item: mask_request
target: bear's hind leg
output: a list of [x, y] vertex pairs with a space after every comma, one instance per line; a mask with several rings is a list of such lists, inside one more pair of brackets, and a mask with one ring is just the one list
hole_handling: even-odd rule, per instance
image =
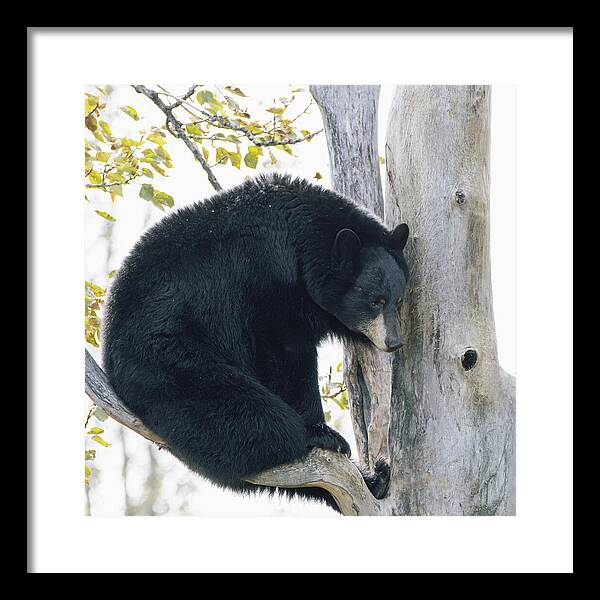
[[170, 451], [193, 470], [221, 485], [234, 488], [247, 477], [263, 470], [301, 458], [308, 453], [305, 425], [296, 411], [258, 382], [238, 369], [227, 365], [213, 367], [210, 373], [195, 373], [186, 384], [186, 390], [194, 390], [194, 394], [177, 395], [169, 400], [153, 402], [147, 415], [140, 415], [149, 427], [165, 440]]

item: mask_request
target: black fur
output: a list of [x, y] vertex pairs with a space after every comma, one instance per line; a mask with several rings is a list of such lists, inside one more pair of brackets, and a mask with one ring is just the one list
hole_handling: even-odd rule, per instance
[[[301, 180], [278, 175], [258, 178], [169, 215], [143, 235], [120, 268], [109, 295], [104, 337], [104, 365], [113, 388], [126, 405], [168, 444], [170, 451], [195, 471], [220, 485], [243, 491], [255, 488], [242, 480], [249, 475], [304, 456], [312, 445], [350, 454], [347, 442], [325, 424], [317, 378], [317, 344], [328, 335], [365, 340], [359, 325], [376, 316], [376, 300], [384, 295], [394, 311], [406, 284], [407, 270], [401, 251], [407, 239], [398, 228], [392, 235], [377, 219], [338, 194]], [[378, 465], [379, 472], [365, 479], [376, 495], [385, 493], [386, 468]], [[324, 490], [303, 490], [303, 494], [326, 499]], [[344, 228], [355, 234], [337, 235]]]

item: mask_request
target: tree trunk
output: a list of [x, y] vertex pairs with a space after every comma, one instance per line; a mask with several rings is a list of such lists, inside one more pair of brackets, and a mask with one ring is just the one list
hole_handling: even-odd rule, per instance
[[[490, 89], [485, 86], [399, 86], [390, 111], [386, 144], [386, 180], [385, 220], [389, 228], [407, 221], [412, 234], [405, 252], [412, 274], [400, 316], [406, 345], [393, 356], [389, 435], [392, 476], [388, 497], [382, 502], [381, 514], [410, 515], [486, 515], [515, 513], [515, 380], [500, 369], [497, 357], [491, 288], [489, 245], [489, 165]], [[370, 208], [379, 184], [379, 169], [371, 157], [376, 156], [376, 88], [317, 86], [310, 88], [322, 109], [328, 139], [334, 188]], [[371, 440], [375, 431], [387, 438], [388, 421], [380, 409], [387, 404], [383, 395], [373, 404], [371, 388], [384, 392], [389, 384], [388, 368], [377, 360], [366, 360], [353, 349], [347, 349], [346, 375], [352, 400], [353, 421], [361, 444], [361, 458], [372, 463]]]
[[[309, 88], [320, 108], [323, 118], [329, 153], [332, 186], [335, 191], [355, 200], [383, 219], [383, 199], [377, 143], [377, 108], [379, 96], [379, 86], [342, 86], [316, 85]], [[344, 348], [344, 378], [349, 394], [353, 425], [361, 464], [372, 469], [378, 457], [389, 457], [388, 439], [389, 407], [391, 391], [391, 356], [368, 345], [347, 343]]]
[[393, 514], [481, 515], [515, 514], [515, 404], [514, 379], [499, 368], [492, 301], [489, 242], [490, 87], [486, 86], [399, 86], [389, 114], [386, 148], [387, 179], [386, 218], [388, 226], [405, 220], [413, 232], [406, 253], [411, 270], [410, 288], [400, 315], [407, 345], [395, 356], [391, 432], [393, 481], [390, 492]]

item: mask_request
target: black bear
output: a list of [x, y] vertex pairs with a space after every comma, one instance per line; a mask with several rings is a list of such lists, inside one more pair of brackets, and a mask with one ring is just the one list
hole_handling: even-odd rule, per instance
[[[260, 177], [168, 215], [143, 235], [122, 265], [110, 291], [105, 322], [103, 362], [110, 381], [119, 397], [148, 427], [165, 440], [170, 451], [193, 470], [220, 485], [243, 491], [257, 487], [244, 482], [249, 475], [305, 456], [313, 446], [351, 454], [347, 440], [325, 424], [317, 373], [317, 346], [327, 335], [369, 341], [384, 351], [394, 351], [402, 344], [397, 311], [405, 290], [408, 273], [403, 254], [409, 228], [403, 223], [390, 232], [380, 222], [347, 198], [309, 182], [280, 174]], [[373, 494], [381, 497], [389, 481], [389, 465], [381, 461], [374, 472], [364, 476]], [[291, 492], [323, 499], [335, 507], [326, 491], [315, 488]]]

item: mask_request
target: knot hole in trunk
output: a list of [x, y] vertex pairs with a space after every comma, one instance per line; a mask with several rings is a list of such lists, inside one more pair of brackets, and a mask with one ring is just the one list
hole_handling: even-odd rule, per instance
[[462, 354], [461, 361], [462, 366], [465, 371], [468, 371], [474, 368], [477, 362], [478, 358], [478, 354], [476, 350], [472, 348], [469, 348]]

